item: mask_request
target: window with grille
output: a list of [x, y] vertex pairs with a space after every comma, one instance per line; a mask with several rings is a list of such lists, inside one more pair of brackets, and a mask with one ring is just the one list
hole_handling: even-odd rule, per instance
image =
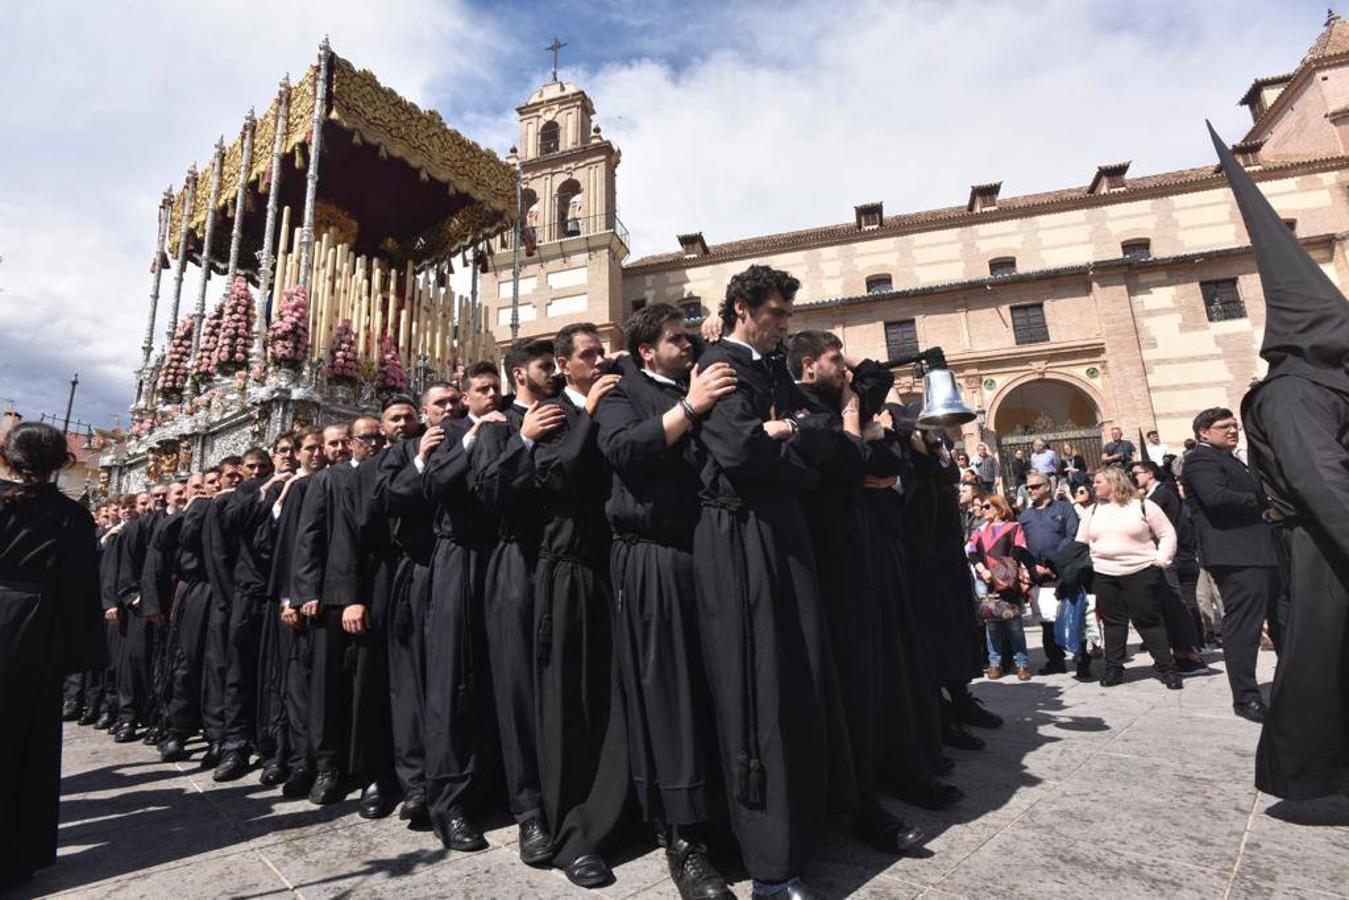
[[699, 298], [690, 298], [680, 303], [680, 308], [684, 315], [686, 323], [691, 324], [700, 323], [704, 317], [703, 309]]
[[888, 274], [882, 274], [870, 276], [865, 281], [867, 294], [887, 293], [893, 291], [893, 284], [892, 277]]
[[1150, 241], [1146, 239], [1141, 239], [1125, 242], [1122, 246], [1122, 255], [1125, 259], [1136, 260], [1146, 260], [1151, 258]]
[[1245, 307], [1239, 293], [1236, 279], [1224, 279], [1199, 283], [1207, 317], [1210, 322], [1216, 322], [1246, 318]]
[[1019, 345], [1046, 342], [1050, 340], [1044, 313], [1043, 303], [1035, 303], [1011, 307], [1011, 311], [1015, 342]]
[[558, 152], [560, 140], [560, 126], [555, 120], [546, 123], [541, 127], [539, 137], [539, 155], [544, 155]]
[[887, 357], [893, 359], [904, 355], [918, 352], [919, 346], [915, 319], [907, 319], [898, 321], [886, 322], [884, 326], [887, 352]]
[[645, 308], [647, 302], [647, 298], [643, 297], [632, 299], [631, 304], [632, 311], [637, 311]]
[[1009, 257], [991, 260], [989, 264], [989, 272], [991, 277], [1003, 277], [1015, 274], [1017, 270], [1015, 258]]

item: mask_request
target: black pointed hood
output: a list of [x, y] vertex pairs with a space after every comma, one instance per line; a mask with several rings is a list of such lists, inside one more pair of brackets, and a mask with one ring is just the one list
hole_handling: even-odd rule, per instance
[[1209, 131], [1254, 248], [1266, 305], [1266, 320], [1261, 355], [1269, 364], [1268, 378], [1296, 375], [1349, 394], [1349, 303], [1319, 265], [1307, 253], [1209, 123]]

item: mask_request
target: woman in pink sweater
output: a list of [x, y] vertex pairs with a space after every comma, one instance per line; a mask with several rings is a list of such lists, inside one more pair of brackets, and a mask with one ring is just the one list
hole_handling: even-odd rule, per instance
[[1076, 539], [1088, 545], [1093, 565], [1097, 610], [1104, 624], [1105, 672], [1100, 683], [1105, 688], [1122, 683], [1128, 628], [1131, 619], [1153, 660], [1155, 671], [1170, 690], [1184, 687], [1170, 651], [1162, 615], [1161, 595], [1164, 585], [1162, 571], [1171, 561], [1177, 546], [1176, 532], [1162, 509], [1150, 501], [1135, 499], [1134, 489], [1123, 467], [1108, 466], [1096, 473], [1093, 481], [1096, 502], [1081, 520]]

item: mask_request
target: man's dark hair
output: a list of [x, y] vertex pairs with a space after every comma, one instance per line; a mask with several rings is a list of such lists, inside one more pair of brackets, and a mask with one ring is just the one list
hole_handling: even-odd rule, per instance
[[394, 394], [384, 401], [381, 407], [381, 412], [386, 411], [394, 406], [401, 405], [406, 405], [411, 406], [416, 410], [417, 404], [413, 398], [405, 394]]
[[806, 358], [818, 359], [831, 349], [842, 350], [842, 341], [830, 332], [818, 330], [806, 330], [790, 335], [787, 340], [787, 365], [793, 378], [799, 380], [803, 377], [803, 363]]
[[1141, 468], [1147, 471], [1154, 478], [1158, 478], [1160, 473], [1160, 468], [1156, 463], [1150, 460], [1137, 460], [1131, 463], [1131, 468]]
[[270, 455], [268, 451], [261, 447], [256, 446], [248, 448], [242, 455], [241, 463], [249, 459], [254, 459], [263, 460], [270, 463]]
[[0, 448], [0, 457], [9, 469], [26, 481], [39, 482], [48, 480], [53, 473], [58, 471], [73, 461], [64, 434], [53, 426], [39, 422], [26, 422], [16, 426], [9, 432]]
[[731, 278], [727, 285], [725, 299], [719, 312], [725, 330], [733, 329], [736, 319], [734, 304], [736, 300], [743, 300], [749, 309], [754, 309], [762, 305], [774, 293], [779, 293], [785, 301], [792, 302], [800, 285], [799, 280], [784, 271], [761, 265], [753, 265]]
[[220, 470], [218, 465], [204, 468], [200, 473], [203, 477], [208, 474], [214, 473], [215, 474], [219, 474]]
[[243, 458], [238, 455], [230, 455], [221, 459], [217, 465], [218, 471], [224, 467], [229, 466], [240, 467], [243, 463]]
[[424, 406], [432, 390], [443, 389], [451, 389], [456, 391], [462, 393], [462, 388], [458, 385], [445, 381], [433, 381], [426, 385], [420, 397], [420, 405]]
[[297, 450], [307, 437], [316, 436], [322, 441], [322, 436], [323, 428], [319, 426], [311, 425], [299, 429], [295, 433], [295, 442]]
[[551, 341], [540, 339], [514, 343], [505, 356], [505, 367], [508, 374], [516, 367], [525, 368], [535, 360], [544, 356], [555, 355], [554, 346]]
[[283, 441], [289, 441], [294, 449], [298, 445], [298, 440], [295, 432], [289, 431], [284, 431], [277, 435], [273, 441], [271, 446], [272, 452], [276, 452]]
[[1197, 414], [1193, 421], [1193, 430], [1197, 439], [1201, 431], [1211, 428], [1215, 423], [1224, 419], [1230, 418], [1234, 415], [1230, 409], [1219, 407], [1212, 407], [1204, 410]]
[[655, 303], [635, 312], [625, 323], [626, 337], [626, 347], [635, 362], [640, 366], [641, 361], [638, 349], [642, 343], [655, 345], [659, 340], [666, 323], [677, 319], [682, 324], [685, 318], [683, 312], [673, 305], [666, 303]]
[[1183, 448], [1187, 451], [1192, 449], [1196, 446], [1197, 442], [1194, 438], [1186, 438], [1183, 443]]
[[559, 357], [570, 358], [575, 351], [575, 335], [580, 334], [589, 334], [600, 340], [599, 330], [593, 323], [587, 322], [568, 324], [559, 330], [553, 342], [555, 355]]
[[460, 391], [466, 391], [473, 379], [489, 375], [493, 376], [500, 380], [500, 371], [496, 363], [485, 360], [471, 363], [465, 370], [460, 387]]
[[1146, 432], [1145, 437], [1150, 437], [1159, 436], [1157, 430], [1150, 430]]

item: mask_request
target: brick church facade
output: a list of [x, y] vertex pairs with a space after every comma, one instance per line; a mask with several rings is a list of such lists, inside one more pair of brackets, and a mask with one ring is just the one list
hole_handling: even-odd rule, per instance
[[[622, 156], [593, 123], [594, 108], [583, 90], [553, 81], [521, 105], [519, 155], [531, 241], [521, 252], [519, 335], [549, 335], [568, 322], [593, 321], [617, 341], [626, 315], [648, 303], [667, 302], [683, 307], [691, 320], [715, 312], [729, 276], [755, 262], [786, 269], [802, 280], [793, 327], [824, 329], [841, 336], [848, 356], [884, 359], [903, 349], [941, 345], [978, 420], [966, 426], [965, 439], [996, 441], [1006, 450], [1039, 435], [1098, 447], [1101, 430], [1118, 424], [1132, 440], [1153, 427], [1174, 448], [1186, 437], [1193, 412], [1210, 405], [1237, 408], [1248, 385], [1264, 371], [1258, 352], [1265, 310], [1252, 249], [1225, 182], [1208, 159], [1196, 168], [1151, 175], [1133, 175], [1127, 162], [1101, 164], [1079, 187], [1021, 196], [1001, 196], [1000, 183], [973, 185], [963, 203], [945, 208], [888, 215], [880, 202], [861, 203], [842, 224], [709, 245], [698, 232], [679, 236], [677, 250], [629, 260], [627, 234], [616, 215], [615, 171]], [[1302, 242], [1339, 285], [1349, 285], [1349, 24], [1333, 16], [1292, 73], [1256, 79], [1242, 99], [1254, 122], [1236, 146], [1238, 156]], [[507, 238], [494, 254], [482, 293], [499, 341], [510, 339], [512, 246]], [[912, 398], [920, 388], [904, 368], [896, 370], [898, 392]]]

